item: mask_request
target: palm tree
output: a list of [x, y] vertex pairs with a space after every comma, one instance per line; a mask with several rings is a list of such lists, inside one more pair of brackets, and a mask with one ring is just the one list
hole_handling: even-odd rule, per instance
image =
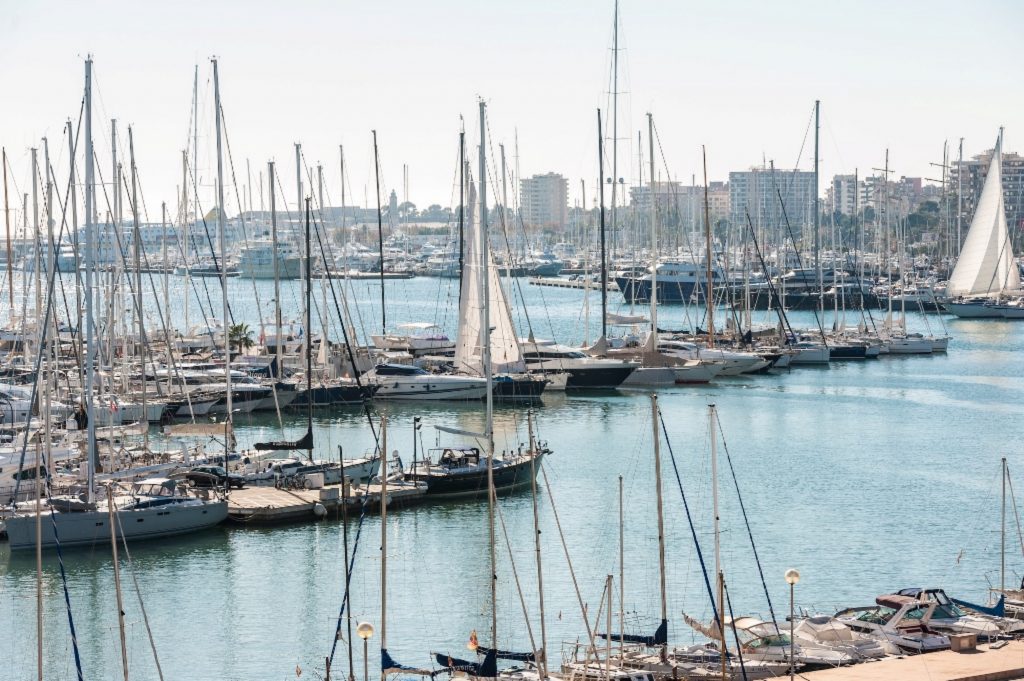
[[253, 336], [254, 333], [246, 323], [230, 325], [228, 335], [230, 345], [234, 350], [241, 351], [252, 347], [255, 343]]

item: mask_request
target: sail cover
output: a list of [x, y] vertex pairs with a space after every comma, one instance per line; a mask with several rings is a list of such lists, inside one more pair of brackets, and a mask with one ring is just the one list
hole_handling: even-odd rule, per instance
[[[470, 184], [468, 205], [470, 227], [466, 233], [464, 243], [464, 267], [462, 278], [459, 319], [459, 329], [456, 345], [456, 364], [483, 373], [481, 315], [484, 303], [489, 304], [490, 334], [490, 347], [492, 371], [496, 373], [525, 372], [525, 366], [508, 303], [492, 258], [488, 252], [485, 263], [484, 259], [479, 211], [475, 205], [475, 184]], [[484, 275], [488, 283], [488, 301], [484, 301]]]
[[980, 197], [967, 235], [947, 287], [949, 297], [986, 295], [997, 294], [1005, 290], [1015, 290], [1020, 288], [1020, 277], [1016, 266], [1007, 228], [1002, 187], [1001, 137], [995, 146], [983, 189]]

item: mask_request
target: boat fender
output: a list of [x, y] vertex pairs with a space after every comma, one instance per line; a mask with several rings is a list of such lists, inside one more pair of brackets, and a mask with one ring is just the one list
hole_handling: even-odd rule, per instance
[[313, 514], [318, 518], [324, 518], [327, 514], [327, 510], [325, 506], [318, 502], [314, 504], [313, 510]]

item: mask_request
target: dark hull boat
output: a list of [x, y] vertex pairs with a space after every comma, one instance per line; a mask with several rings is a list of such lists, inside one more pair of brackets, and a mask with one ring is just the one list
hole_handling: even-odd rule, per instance
[[855, 344], [851, 345], [845, 345], [829, 344], [830, 354], [830, 361], [842, 360], [840, 361], [859, 360], [866, 359], [868, 349], [866, 345]]
[[[312, 390], [312, 402], [314, 407], [337, 405], [359, 404], [372, 398], [378, 386], [366, 384], [360, 386], [353, 383], [340, 383], [315, 386]], [[301, 390], [299, 395], [293, 402], [304, 407], [306, 401], [306, 390]]]
[[513, 399], [528, 399], [540, 397], [549, 382], [546, 378], [528, 374], [504, 374], [493, 377], [493, 394], [495, 398], [504, 400]]
[[[488, 474], [487, 457], [474, 447], [452, 447], [437, 451], [441, 454], [435, 463], [428, 457], [425, 461], [417, 462], [406, 474], [406, 480], [427, 483], [427, 497], [451, 499], [486, 497], [488, 486]], [[507, 493], [530, 487], [533, 481], [533, 475], [543, 456], [550, 451], [540, 444], [537, 453], [525, 452], [513, 453], [506, 458], [496, 459], [492, 467], [495, 493]]]

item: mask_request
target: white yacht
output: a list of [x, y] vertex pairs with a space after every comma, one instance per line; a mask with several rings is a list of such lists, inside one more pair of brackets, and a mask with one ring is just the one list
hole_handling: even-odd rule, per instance
[[612, 388], [620, 386], [638, 365], [628, 361], [606, 358], [593, 357], [578, 349], [556, 344], [552, 341], [534, 340], [520, 340], [523, 358], [529, 372], [543, 374], [567, 373], [565, 389]]
[[287, 241], [279, 241], [275, 244], [272, 240], [261, 240], [254, 241], [241, 250], [238, 266], [241, 276], [257, 279], [272, 279], [276, 276], [280, 279], [296, 279], [302, 276], [304, 262], [294, 245]]
[[[116, 495], [113, 501], [117, 522], [116, 533], [128, 541], [172, 536], [194, 532], [212, 527], [224, 521], [227, 516], [227, 501], [222, 499], [206, 499], [182, 494], [177, 491], [175, 481], [167, 478], [149, 478], [133, 484], [129, 492]], [[91, 504], [78, 500], [84, 510], [74, 511], [45, 507], [42, 512], [46, 517], [42, 519], [42, 544], [44, 548], [55, 547], [58, 541], [61, 547], [85, 546], [111, 542], [110, 514], [105, 499]], [[4, 519], [12, 551], [35, 548], [37, 516], [33, 513], [18, 513]]]
[[754, 353], [731, 351], [718, 348], [708, 348], [689, 341], [670, 339], [660, 339], [657, 347], [661, 353], [671, 356], [702, 361], [707, 364], [716, 364], [720, 367], [718, 375], [723, 376], [732, 376], [759, 371], [765, 369], [770, 365], [769, 361]]
[[455, 343], [443, 331], [438, 325], [427, 322], [415, 322], [397, 325], [395, 333], [371, 336], [374, 346], [381, 350], [392, 352], [407, 352], [413, 355], [428, 353], [440, 353], [454, 349]]
[[874, 606], [848, 608], [837, 613], [835, 619], [856, 632], [874, 637], [880, 643], [888, 654], [899, 655], [910, 653], [924, 653], [950, 648], [949, 639], [930, 628], [930, 620], [936, 608], [937, 603], [924, 601], [914, 597], [899, 595], [884, 595], [877, 598]]
[[395, 364], [379, 364], [364, 375], [365, 381], [378, 387], [374, 396], [379, 399], [422, 400], [471, 400], [484, 398], [487, 393], [487, 380], [481, 377], [449, 374], [435, 374], [415, 366]]

